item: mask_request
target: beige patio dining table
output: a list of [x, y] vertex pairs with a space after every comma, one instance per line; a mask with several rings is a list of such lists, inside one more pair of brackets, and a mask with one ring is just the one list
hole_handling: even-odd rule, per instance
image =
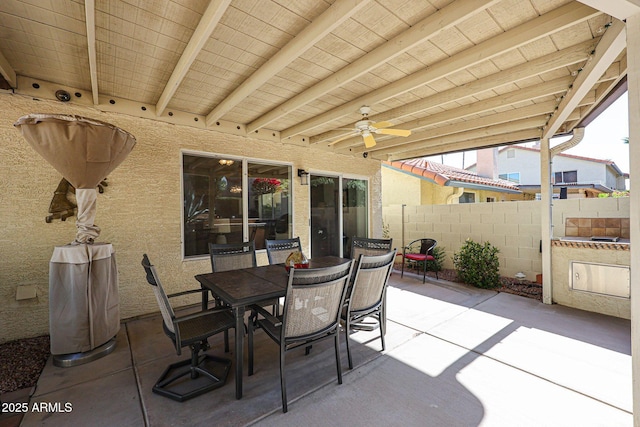
[[[265, 266], [196, 275], [196, 279], [204, 289], [210, 290], [213, 295], [232, 308], [235, 319], [235, 365], [236, 399], [241, 399], [242, 395], [244, 340], [244, 315], [247, 307], [262, 301], [285, 296], [288, 279], [288, 273], [283, 263]], [[309, 260], [309, 268], [320, 268], [338, 265], [351, 260], [333, 256], [325, 256]], [[208, 304], [208, 293], [203, 293], [202, 307], [206, 308]]]

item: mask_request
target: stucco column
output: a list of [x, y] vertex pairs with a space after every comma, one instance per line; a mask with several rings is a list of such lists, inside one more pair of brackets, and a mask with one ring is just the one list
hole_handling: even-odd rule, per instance
[[626, 22], [627, 30], [628, 90], [629, 126], [630, 191], [630, 234], [631, 242], [630, 258], [631, 280], [631, 331], [632, 353], [633, 401], [634, 426], [640, 427], [640, 13], [628, 18]]
[[551, 216], [552, 196], [550, 174], [551, 166], [550, 162], [551, 158], [549, 138], [542, 138], [540, 149], [541, 171], [541, 223], [542, 255], [543, 295], [543, 303], [548, 304], [552, 304], [552, 280], [551, 257], [551, 245], [552, 229]]

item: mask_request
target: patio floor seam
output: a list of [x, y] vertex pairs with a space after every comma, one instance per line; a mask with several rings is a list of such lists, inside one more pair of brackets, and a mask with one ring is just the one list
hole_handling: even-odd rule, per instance
[[150, 426], [149, 422], [147, 410], [142, 394], [142, 387], [137, 365], [134, 360], [133, 351], [131, 344], [131, 338], [128, 323], [125, 322], [124, 325], [127, 338], [129, 354], [133, 373], [136, 385], [136, 391], [138, 396], [140, 408], [144, 421], [145, 427]]

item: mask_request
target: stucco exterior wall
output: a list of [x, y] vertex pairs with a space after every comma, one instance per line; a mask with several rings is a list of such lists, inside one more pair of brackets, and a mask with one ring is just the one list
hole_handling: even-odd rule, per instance
[[[498, 159], [498, 174], [513, 173], [520, 172], [520, 185], [540, 185], [540, 157], [539, 153], [530, 151], [522, 150], [515, 148], [508, 148], [499, 152]], [[508, 158], [508, 152], [512, 149], [516, 156], [512, 158]]]
[[[453, 195], [458, 189], [453, 187], [445, 186], [440, 186], [425, 180], [420, 180], [421, 188], [420, 187], [421, 199], [421, 204], [447, 204], [448, 202], [449, 196]], [[453, 197], [450, 203], [458, 203], [458, 198]]]
[[[441, 186], [429, 181], [425, 179], [420, 179], [407, 173], [397, 171], [387, 167], [382, 167], [382, 206], [399, 205], [403, 204], [412, 205], [419, 205], [456, 204], [460, 202], [458, 197], [450, 197], [459, 191], [459, 187], [445, 186]], [[464, 192], [472, 193], [476, 195], [476, 202], [486, 202], [486, 198], [493, 197], [497, 201], [511, 200], [515, 197], [522, 198], [521, 194], [513, 195], [508, 193], [465, 188]]]
[[[630, 299], [600, 294], [582, 292], [571, 289], [570, 276], [570, 261], [577, 261], [591, 263], [630, 266], [630, 250], [621, 250], [568, 247], [554, 246], [552, 248], [552, 257], [553, 301], [560, 304], [600, 313], [630, 319]], [[554, 200], [552, 215], [554, 238], [561, 238], [565, 237], [566, 218], [630, 218], [630, 198], [599, 198], [597, 199], [578, 199]]]
[[381, 173], [382, 181], [384, 188], [382, 192], [382, 206], [407, 203], [410, 204], [421, 204], [421, 187], [420, 180], [408, 174], [397, 171], [385, 167], [381, 167]]
[[553, 301], [558, 304], [622, 318], [630, 319], [630, 298], [580, 291], [571, 288], [570, 263], [576, 261], [599, 264], [629, 266], [630, 260], [630, 250], [613, 250], [589, 248], [561, 247], [552, 246], [552, 255]]
[[[2, 261], [0, 272], [0, 342], [48, 333], [48, 269], [53, 247], [71, 242], [75, 235], [75, 216], [64, 222], [57, 220], [49, 224], [44, 222], [52, 195], [62, 176], [33, 150], [12, 125], [22, 115], [36, 112], [81, 115], [111, 123], [133, 134], [137, 140], [137, 145], [129, 156], [108, 178], [109, 185], [104, 194], [98, 195], [96, 224], [103, 229], [98, 241], [112, 243], [115, 248], [119, 274], [120, 315], [122, 319], [158, 310], [153, 294], [146, 283], [140, 263], [143, 253], [148, 253], [169, 293], [198, 286], [193, 275], [210, 271], [209, 260], [183, 261], [181, 257], [181, 149], [292, 163], [293, 169], [294, 235], [300, 236], [304, 247], [309, 249], [309, 189], [301, 186], [295, 174], [297, 167], [338, 174], [347, 173], [368, 178], [370, 183], [370, 236], [380, 238], [382, 230], [380, 162], [374, 160], [340, 155], [305, 147], [280, 144], [112, 113], [59, 102], [39, 100], [4, 93], [0, 97], [0, 227], [0, 257]], [[16, 301], [16, 288], [20, 285], [36, 285], [38, 297], [34, 299]], [[259, 262], [266, 262], [266, 256], [259, 255]], [[184, 299], [178, 303], [196, 302]]]
[[[553, 156], [552, 172], [572, 171], [575, 170], [578, 172], [578, 182], [585, 183], [597, 183], [602, 184], [614, 189], [624, 190], [625, 186], [624, 178], [618, 179], [612, 169], [603, 163], [578, 159], [570, 157], [558, 156]], [[519, 149], [515, 148], [500, 150], [498, 157], [498, 173], [500, 174], [520, 172], [520, 185], [540, 185], [540, 156], [539, 152]], [[515, 157], [509, 158], [507, 153], [511, 150], [515, 153]], [[470, 170], [475, 170], [475, 168], [470, 168]]]

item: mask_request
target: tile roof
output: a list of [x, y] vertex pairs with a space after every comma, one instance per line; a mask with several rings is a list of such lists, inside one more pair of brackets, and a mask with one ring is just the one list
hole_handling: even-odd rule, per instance
[[446, 165], [429, 161], [424, 158], [419, 158], [401, 161], [383, 162], [384, 165], [427, 179], [441, 186], [461, 186], [453, 184], [463, 183], [487, 187], [487, 189], [504, 189], [516, 192], [520, 192], [518, 186], [509, 181], [500, 179], [493, 179], [477, 175], [476, 173]]

